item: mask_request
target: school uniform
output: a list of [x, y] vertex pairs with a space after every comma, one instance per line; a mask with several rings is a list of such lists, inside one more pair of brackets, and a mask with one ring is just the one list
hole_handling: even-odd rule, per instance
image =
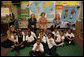
[[53, 39], [54, 37], [55, 36], [59, 35], [59, 31], [58, 30], [55, 34], [54, 30], [52, 33], [53, 35]]
[[31, 35], [35, 38], [36, 41], [37, 38], [35, 33], [31, 31]]
[[[45, 51], [46, 49], [47, 42], [46, 44], [46, 42], [47, 40], [45, 36], [43, 36], [42, 40], [41, 38], [41, 43], [43, 44]], [[40, 37], [40, 33], [38, 37], [39, 39]]]
[[56, 35], [54, 36], [59, 35], [59, 31], [56, 32], [56, 34], [53, 30], [52, 34]]
[[35, 42], [35, 40], [33, 36], [32, 35], [28, 36], [27, 34], [26, 38], [27, 44], [25, 45], [29, 46], [34, 44]]
[[[56, 43], [55, 43], [53, 38], [48, 39], [48, 36], [47, 39], [47, 43], [48, 47], [46, 51], [45, 52], [49, 54], [54, 56], [58, 56], [58, 54], [56, 52]], [[53, 42], [50, 42], [51, 41]]]
[[[19, 35], [17, 37], [16, 40], [13, 41], [16, 41], [16, 43], [14, 44], [16, 46], [13, 48], [13, 52], [14, 50], [18, 52], [21, 49], [25, 47], [21, 47], [21, 45], [24, 45], [24, 42], [23, 42], [25, 38], [24, 38], [24, 36], [21, 36]], [[17, 41], [20, 44], [22, 41], [23, 43], [20, 45], [17, 44]], [[12, 36], [12, 39], [14, 39], [14, 36]], [[17, 46], [18, 45], [18, 46]]]
[[41, 51], [39, 50], [40, 49], [44, 52], [44, 48], [42, 44], [40, 42], [39, 49], [37, 49], [34, 53], [33, 50], [35, 50], [37, 45], [37, 44], [36, 42], [33, 46], [33, 48], [31, 52], [30, 53], [31, 56], [44, 56], [44, 53], [39, 52]]
[[61, 41], [65, 39], [64, 34], [63, 36], [57, 35], [56, 40], [55, 41], [57, 45], [61, 45], [65, 43], [61, 43], [63, 42]]
[[[69, 34], [68, 31], [65, 35], [65, 38], [67, 36], [71, 39], [73, 39], [75, 37], [73, 33]], [[72, 40], [71, 42], [70, 40], [66, 38], [67, 43], [71, 44]]]

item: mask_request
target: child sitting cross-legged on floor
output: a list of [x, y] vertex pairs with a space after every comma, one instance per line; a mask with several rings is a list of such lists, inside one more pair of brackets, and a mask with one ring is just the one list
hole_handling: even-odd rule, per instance
[[46, 37], [42, 31], [38, 34], [40, 35], [37, 37], [41, 39], [41, 43], [43, 44], [44, 48], [45, 51], [47, 49], [45, 49], [47, 44], [46, 43], [46, 39], [47, 41]]
[[56, 52], [56, 45], [57, 47], [56, 43], [55, 43], [53, 38], [52, 37], [52, 33], [48, 33], [47, 40], [47, 45], [48, 47], [45, 52], [49, 54], [50, 55], [54, 56], [58, 56], [58, 54]]
[[60, 31], [58, 36], [57, 34], [54, 38], [55, 43], [59, 46], [63, 46], [65, 37], [64, 36], [63, 31]]
[[17, 36], [17, 32], [14, 32], [13, 36], [12, 37], [15, 41], [14, 40], [15, 44], [11, 46], [13, 48], [12, 51], [16, 51], [16, 53], [17, 51], [16, 56], [20, 53], [20, 48], [21, 50], [24, 46], [23, 41], [24, 43], [23, 38], [21, 31]]
[[65, 35], [66, 39], [66, 41], [68, 45], [72, 43], [73, 44], [74, 44], [73, 41], [75, 36], [73, 35], [75, 34], [73, 34], [71, 29], [68, 29], [68, 31]]
[[44, 56], [45, 55], [44, 52], [44, 48], [42, 44], [41, 45], [41, 41], [39, 37], [36, 42], [33, 46], [33, 48], [31, 52], [30, 50], [30, 55], [33, 56]]
[[31, 30], [29, 28], [27, 32], [29, 33], [26, 35], [26, 46], [33, 46], [33, 45], [35, 42], [35, 37], [31, 34]]

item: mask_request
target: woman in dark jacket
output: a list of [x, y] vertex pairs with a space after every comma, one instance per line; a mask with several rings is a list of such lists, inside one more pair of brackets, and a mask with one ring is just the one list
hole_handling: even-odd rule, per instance
[[32, 29], [30, 30], [33, 31], [35, 34], [36, 32], [36, 25], [37, 21], [34, 14], [31, 14], [31, 18], [29, 19], [28, 20], [28, 28]]

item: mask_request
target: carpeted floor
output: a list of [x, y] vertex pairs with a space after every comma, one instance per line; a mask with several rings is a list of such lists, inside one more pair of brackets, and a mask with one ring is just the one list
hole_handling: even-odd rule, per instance
[[[75, 45], [72, 45], [66, 46], [66, 44], [62, 47], [57, 47], [57, 48], [56, 52], [61, 56], [83, 56], [83, 51], [75, 42]], [[24, 49], [20, 50], [20, 52], [19, 56], [30, 56], [29, 53], [32, 49], [32, 47], [25, 47]], [[11, 47], [6, 55], [7, 56], [15, 56], [16, 52], [17, 51], [11, 52], [12, 48]], [[51, 56], [46, 53], [45, 54], [47, 56]]]

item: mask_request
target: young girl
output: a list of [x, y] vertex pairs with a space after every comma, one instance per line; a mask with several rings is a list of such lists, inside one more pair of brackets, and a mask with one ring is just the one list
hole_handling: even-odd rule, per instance
[[54, 56], [58, 56], [58, 54], [56, 54], [56, 47], [57, 45], [55, 43], [53, 38], [52, 37], [52, 33], [49, 33], [47, 39], [48, 50], [47, 48], [46, 51], [49, 55], [50, 54]]
[[61, 31], [60, 30], [59, 35], [55, 36], [54, 39], [57, 45], [62, 46], [63, 46], [65, 37], [64, 36], [63, 31]]
[[71, 44], [74, 39], [75, 36], [74, 35], [71, 31], [71, 29], [69, 29], [65, 36], [66, 36], [66, 40], [68, 44]]
[[43, 44], [45, 50], [46, 46], [46, 40], [47, 40], [42, 31], [41, 33], [40, 31], [38, 39], [39, 37], [41, 40], [42, 45]]
[[54, 31], [51, 33], [55, 36], [52, 37], [58, 36], [56, 35], [59, 35], [59, 32], [56, 27], [55, 29], [54, 27]]
[[44, 56], [44, 48], [42, 44], [41, 45], [41, 41], [39, 37], [37, 40], [37, 41], [33, 46], [33, 48], [31, 52], [30, 53], [31, 56]]
[[28, 29], [28, 33], [26, 37], [27, 45], [28, 46], [33, 45], [35, 43], [35, 39], [33, 35], [31, 33], [30, 29]]

